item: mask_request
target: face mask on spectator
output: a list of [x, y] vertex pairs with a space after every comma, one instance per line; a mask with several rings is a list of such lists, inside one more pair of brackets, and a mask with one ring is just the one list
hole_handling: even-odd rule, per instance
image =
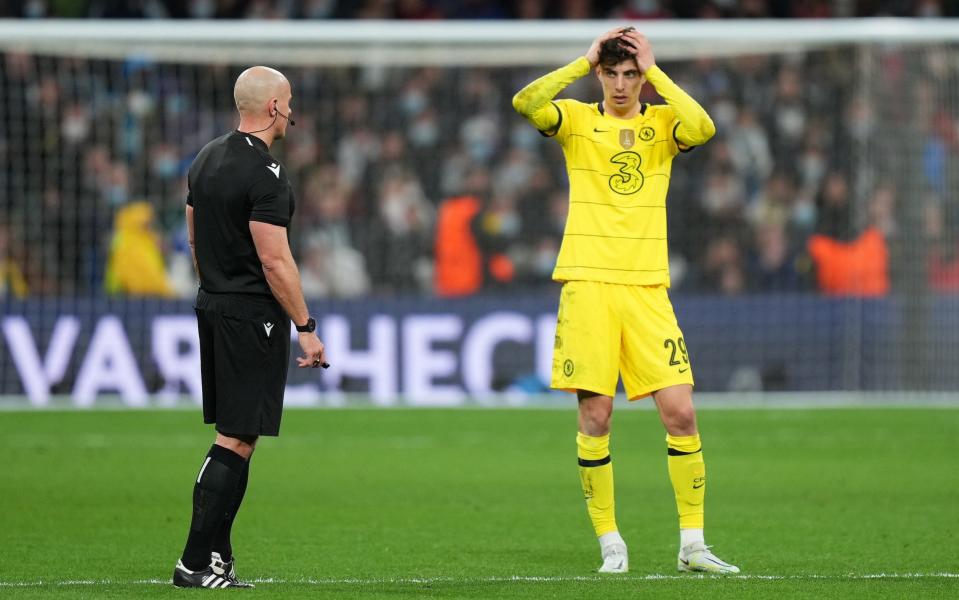
[[511, 145], [516, 148], [531, 151], [535, 150], [541, 137], [534, 129], [523, 124], [521, 127], [514, 127], [511, 133]]
[[153, 171], [156, 176], [163, 179], [169, 179], [174, 177], [177, 175], [178, 167], [178, 162], [174, 156], [164, 155], [157, 158], [153, 163]]
[[865, 115], [863, 116], [855, 116], [851, 121], [849, 126], [850, 134], [856, 139], [860, 141], [866, 140], [873, 133], [873, 122], [870, 116]]
[[128, 199], [128, 192], [124, 186], [115, 185], [108, 188], [105, 195], [109, 204], [113, 206], [119, 206], [125, 204]]
[[794, 225], [801, 229], [813, 229], [816, 219], [816, 208], [811, 202], [805, 201], [800, 201], [794, 206], [792, 218]]
[[710, 108], [710, 113], [719, 130], [733, 130], [737, 117], [737, 109], [734, 103], [727, 100], [721, 100], [714, 103]]
[[184, 112], [186, 108], [186, 99], [180, 93], [167, 97], [165, 104], [166, 112], [170, 115], [178, 115]]
[[409, 116], [414, 116], [419, 114], [426, 108], [427, 102], [425, 95], [417, 90], [409, 90], [403, 96], [401, 102], [402, 110]]
[[476, 140], [467, 145], [467, 152], [474, 161], [481, 163], [486, 163], [493, 153], [494, 149], [492, 144], [483, 140]]
[[139, 117], [143, 117], [152, 111], [154, 102], [152, 97], [148, 94], [144, 92], [137, 91], [129, 93], [127, 100], [128, 111]]
[[335, 0], [311, 0], [303, 10], [304, 17], [310, 19], [314, 19], [329, 18], [333, 12], [335, 5]]
[[193, 0], [190, 4], [190, 14], [192, 18], [201, 19], [206, 19], [213, 18], [216, 13], [216, 0]]
[[69, 143], [77, 143], [81, 142], [87, 138], [89, 131], [89, 121], [83, 114], [74, 114], [69, 116], [64, 120], [62, 128], [62, 134], [65, 140]]
[[438, 138], [439, 131], [435, 120], [431, 119], [420, 119], [411, 126], [409, 133], [410, 142], [415, 146], [422, 147], [426, 147], [434, 145]]
[[42, 18], [46, 16], [46, 3], [42, 0], [28, 0], [23, 8], [23, 17], [36, 19], [37, 18]]
[[800, 170], [802, 181], [807, 184], [813, 185], [817, 184], [825, 174], [826, 166], [822, 155], [817, 152], [808, 152], [800, 158]]

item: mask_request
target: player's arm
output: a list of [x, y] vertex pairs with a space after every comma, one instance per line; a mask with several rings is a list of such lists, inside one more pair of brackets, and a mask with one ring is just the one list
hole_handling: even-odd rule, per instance
[[195, 246], [194, 212], [194, 209], [192, 205], [188, 203], [185, 208], [185, 214], [188, 236], [188, 246], [189, 244], [193, 264], [197, 278], [199, 278], [199, 270], [196, 257]]
[[622, 35], [622, 30], [618, 28], [604, 33], [595, 40], [585, 55], [527, 85], [514, 96], [512, 102], [514, 109], [523, 116], [540, 131], [549, 135], [554, 135], [561, 124], [561, 113], [559, 107], [552, 103], [553, 98], [570, 84], [589, 73], [590, 69], [598, 63], [601, 44], [608, 39]]
[[250, 221], [249, 225], [254, 244], [268, 284], [274, 296], [293, 321], [299, 325], [305, 324], [310, 317], [302, 291], [299, 273], [291, 252], [288, 240], [286, 227], [258, 221]]
[[[253, 242], [268, 285], [274, 297], [294, 323], [298, 326], [306, 325], [310, 317], [302, 290], [300, 276], [289, 245], [287, 228], [290, 220], [290, 195], [289, 186], [278, 178], [274, 179], [272, 173], [252, 184], [250, 191], [253, 207], [250, 214], [249, 226]], [[296, 358], [300, 368], [326, 366], [325, 348], [315, 332], [299, 332], [298, 339], [305, 356]]]
[[[251, 220], [249, 225], [254, 244], [263, 269], [264, 275], [273, 295], [296, 325], [306, 324], [310, 316], [302, 291], [300, 276], [289, 246], [286, 227], [259, 221]], [[324, 346], [314, 332], [299, 333], [299, 342], [305, 356], [296, 358], [300, 367], [315, 367], [326, 363], [325, 350]]]
[[671, 80], [656, 64], [650, 43], [645, 36], [637, 31], [629, 31], [623, 35], [622, 39], [633, 52], [640, 70], [673, 110], [678, 120], [675, 136], [680, 148], [702, 145], [715, 134], [715, 125], [703, 107], [694, 99]]

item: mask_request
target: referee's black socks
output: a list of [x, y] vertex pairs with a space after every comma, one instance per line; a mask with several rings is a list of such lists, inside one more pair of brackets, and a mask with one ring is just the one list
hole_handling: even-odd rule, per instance
[[190, 530], [182, 558], [185, 568], [195, 571], [206, 569], [210, 564], [214, 539], [236, 497], [241, 479], [248, 463], [243, 457], [229, 449], [213, 444], [201, 468], [194, 487], [193, 498], [193, 512]]
[[212, 548], [212, 550], [219, 553], [223, 561], [228, 562], [232, 560], [232, 555], [231, 534], [232, 526], [243, 499], [247, 487], [250, 461], [246, 461], [236, 490], [227, 509], [225, 517], [215, 536]]

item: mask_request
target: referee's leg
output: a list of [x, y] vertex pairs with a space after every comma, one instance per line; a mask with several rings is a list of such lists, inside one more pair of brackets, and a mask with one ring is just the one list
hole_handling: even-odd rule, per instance
[[[230, 525], [242, 499], [248, 472], [248, 461], [255, 447], [256, 437], [251, 436], [241, 439], [218, 433], [215, 442], [211, 447], [201, 467], [194, 485], [193, 498], [193, 511], [190, 529], [181, 560], [184, 566], [191, 571], [201, 571], [210, 567], [215, 539], [229, 516]], [[226, 531], [227, 540], [230, 534]]]
[[246, 459], [246, 463], [235, 492], [229, 504], [224, 518], [213, 540], [212, 551], [219, 555], [221, 562], [232, 563], [233, 555], [231, 540], [232, 526], [243, 500], [247, 486], [249, 474], [250, 462], [258, 437], [233, 434], [229, 435], [217, 432], [216, 445], [224, 446]]

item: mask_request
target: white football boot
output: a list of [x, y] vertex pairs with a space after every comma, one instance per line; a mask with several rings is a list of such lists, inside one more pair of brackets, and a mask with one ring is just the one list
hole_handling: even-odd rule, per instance
[[709, 550], [710, 547], [701, 542], [695, 542], [681, 548], [678, 556], [677, 569], [681, 572], [700, 572], [714, 574], [736, 574], [740, 572], [739, 568], [720, 559]]
[[601, 555], [603, 559], [603, 564], [598, 571], [600, 573], [624, 573], [628, 572], [628, 557], [627, 546], [618, 533], [614, 532], [613, 534], [605, 534], [603, 538], [607, 535], [612, 539], [605, 539], [601, 539]]

